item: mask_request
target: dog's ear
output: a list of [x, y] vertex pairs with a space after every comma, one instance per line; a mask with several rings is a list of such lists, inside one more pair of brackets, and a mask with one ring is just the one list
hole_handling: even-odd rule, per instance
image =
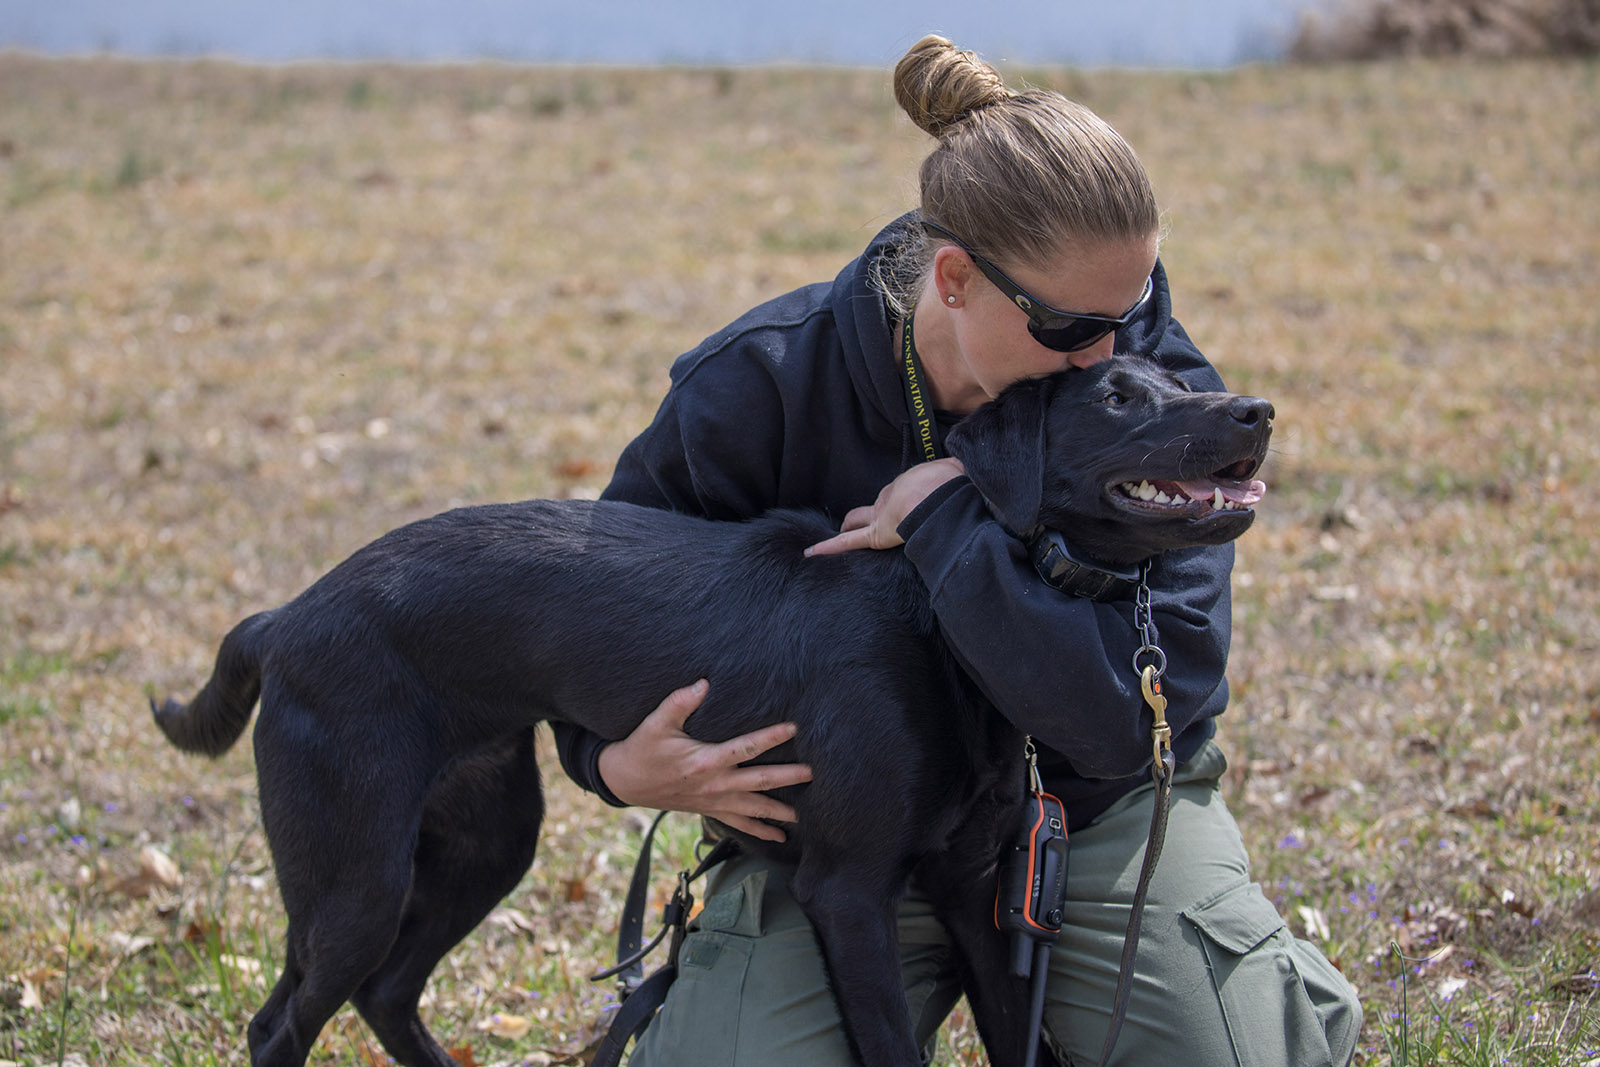
[[1046, 414], [1053, 381], [1048, 378], [1019, 382], [973, 412], [950, 431], [945, 442], [947, 450], [965, 466], [966, 474], [1013, 533], [1025, 535], [1037, 527], [1043, 489]]

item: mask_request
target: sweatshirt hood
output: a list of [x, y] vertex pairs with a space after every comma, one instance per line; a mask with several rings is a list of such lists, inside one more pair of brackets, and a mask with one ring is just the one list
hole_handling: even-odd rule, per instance
[[888, 442], [900, 442], [909, 431], [910, 422], [900, 370], [895, 355], [898, 346], [895, 337], [896, 324], [875, 279], [883, 264], [916, 235], [912, 228], [919, 216], [913, 212], [899, 217], [878, 233], [859, 257], [845, 266], [835, 279], [828, 299], [849, 375], [863, 409], [864, 423], [871, 437]]

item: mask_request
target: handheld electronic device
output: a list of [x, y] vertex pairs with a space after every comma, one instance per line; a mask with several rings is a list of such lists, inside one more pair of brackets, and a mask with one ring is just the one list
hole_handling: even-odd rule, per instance
[[999, 873], [995, 914], [996, 927], [1012, 934], [1012, 972], [1016, 977], [1029, 978], [1037, 944], [1054, 942], [1060, 931], [1066, 884], [1068, 839], [1064, 807], [1059, 799], [1037, 788], [1027, 796], [1024, 813], [1016, 838], [1002, 857]]

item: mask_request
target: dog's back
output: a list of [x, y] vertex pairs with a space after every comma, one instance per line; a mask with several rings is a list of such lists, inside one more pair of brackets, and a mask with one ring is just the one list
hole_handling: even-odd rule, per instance
[[[614, 502], [540, 500], [457, 509], [404, 526], [362, 548], [286, 605], [246, 620], [224, 643], [213, 678], [189, 708], [170, 700], [155, 713], [165, 733], [178, 747], [217, 755], [241, 733], [257, 693], [264, 691], [261, 718], [285, 714], [311, 717], [291, 738], [316, 729], [346, 731], [352, 719], [392, 716], [439, 765], [538, 720], [568, 720], [611, 739], [627, 735], [670, 689], [706, 677], [711, 691], [687, 727], [700, 740], [719, 741], [792, 716], [803, 705], [805, 730], [792, 745], [765, 754], [764, 761], [806, 760], [838, 776], [854, 773], [861, 749], [889, 751], [932, 723], [949, 733], [954, 715], [977, 699], [933, 636], [933, 615], [915, 573], [899, 552], [803, 557], [803, 549], [833, 532], [821, 513], [788, 510], [741, 523], [717, 522]], [[341, 675], [337, 664], [362, 663], [361, 680], [386, 679], [383, 697]], [[927, 688], [917, 717], [904, 716], [906, 678]], [[864, 707], [883, 709], [844, 730], [831, 721]], [[274, 700], [274, 693], [316, 694], [309, 703]], [[953, 753], [977, 739], [952, 737]], [[848, 791], [834, 791], [835, 804], [848, 805]]]

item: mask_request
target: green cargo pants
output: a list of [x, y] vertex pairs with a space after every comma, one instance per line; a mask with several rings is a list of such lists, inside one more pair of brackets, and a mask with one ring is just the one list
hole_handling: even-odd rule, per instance
[[[1217, 788], [1227, 760], [1210, 742], [1175, 777], [1167, 839], [1149, 892], [1132, 999], [1112, 1062], [1125, 1065], [1176, 1063], [1204, 1067], [1344, 1067], [1354, 1054], [1362, 1012], [1353, 988], [1313, 946], [1292, 936], [1278, 913], [1253, 882], [1239, 831]], [[629, 1060], [633, 1067], [740, 1065], [744, 1067], [811, 1067], [852, 1064], [810, 926], [786, 888], [784, 868], [740, 855], [718, 868], [708, 886], [705, 906], [684, 942], [678, 979]], [[1112, 1006], [1124, 931], [1148, 832], [1151, 786], [1126, 796], [1070, 840], [1068, 897], [1061, 937], [1052, 947], [1045, 1027], [1064, 1066], [1096, 1064]], [[898, 912], [902, 973], [917, 1038], [931, 1049], [937, 1029], [960, 995], [947, 936], [914, 886]]]

